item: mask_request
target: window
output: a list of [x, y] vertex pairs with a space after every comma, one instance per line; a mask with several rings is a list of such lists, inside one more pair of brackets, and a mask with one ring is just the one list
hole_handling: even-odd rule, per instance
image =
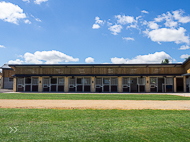
[[57, 84], [57, 78], [51, 78], [51, 84]]
[[150, 78], [150, 84], [156, 84], [156, 78]]
[[9, 82], [13, 82], [13, 78], [9, 78]]
[[173, 85], [173, 78], [166, 78], [166, 84], [169, 85]]
[[109, 84], [109, 79], [103, 79], [103, 83], [105, 84]]
[[77, 84], [82, 84], [82, 80], [84, 79], [80, 78], [77, 78]]
[[25, 78], [25, 84], [31, 84], [31, 78]]

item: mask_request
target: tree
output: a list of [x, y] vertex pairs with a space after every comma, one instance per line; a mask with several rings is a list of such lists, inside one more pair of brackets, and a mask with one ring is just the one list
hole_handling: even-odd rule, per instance
[[165, 59], [164, 61], [162, 60], [161, 64], [169, 64], [169, 59]]
[[184, 59], [187, 60], [190, 56], [186, 58]]

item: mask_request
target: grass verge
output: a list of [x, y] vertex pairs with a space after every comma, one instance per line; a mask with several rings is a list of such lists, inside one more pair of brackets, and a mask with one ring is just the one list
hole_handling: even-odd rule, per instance
[[161, 94], [52, 94], [34, 93], [29, 94], [25, 93], [0, 93], [0, 99], [32, 99], [36, 100], [40, 99], [57, 100], [190, 100], [190, 97], [186, 97], [173, 95]]
[[[164, 110], [74, 110], [32, 109], [0, 109], [0, 141], [8, 142], [9, 141], [53, 141], [111, 141], [166, 141], [190, 141], [190, 118], [190, 111]], [[14, 129], [15, 126], [18, 130], [14, 133], [14, 131], [10, 133], [10, 127]]]

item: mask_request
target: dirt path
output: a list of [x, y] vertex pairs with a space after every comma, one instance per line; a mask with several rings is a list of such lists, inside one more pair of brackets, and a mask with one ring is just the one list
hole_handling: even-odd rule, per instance
[[189, 99], [187, 102], [186, 100], [182, 101], [150, 101], [142, 100], [138, 101], [132, 100], [16, 100], [0, 99], [0, 108], [46, 108], [51, 109], [55, 108], [60, 109], [127, 109], [125, 110], [132, 109], [155, 109], [174, 110], [172, 109], [179, 110], [190, 110], [190, 103]]

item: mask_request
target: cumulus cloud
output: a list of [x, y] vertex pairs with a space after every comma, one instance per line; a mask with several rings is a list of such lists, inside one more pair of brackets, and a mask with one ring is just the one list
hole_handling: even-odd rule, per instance
[[143, 10], [140, 12], [148, 14], [149, 12], [145, 10]]
[[134, 41], [134, 38], [130, 37], [123, 37], [121, 38], [127, 41], [130, 40]]
[[21, 19], [22, 19], [26, 18], [26, 14], [24, 12], [23, 14], [23, 9], [22, 9], [17, 5], [13, 4], [9, 2], [3, 2], [5, 1], [1, 2], [0, 3], [0, 19], [7, 22], [13, 23], [18, 25], [18, 21]]
[[0, 45], [0, 48], [5, 48], [5, 46], [4, 45]]
[[31, 22], [27, 19], [23, 21], [27, 24], [31, 24]]
[[177, 10], [172, 12], [173, 14], [173, 18], [174, 16], [175, 20], [177, 20], [182, 23], [186, 23], [190, 22], [190, 16], [183, 16], [184, 11], [182, 10]]
[[111, 58], [111, 62], [115, 64], [120, 64], [135, 63], [133, 64], [138, 63], [161, 63], [162, 60], [169, 59], [171, 63], [172, 61], [172, 57], [163, 51], [159, 52], [156, 52], [152, 54], [144, 55], [139, 55], [132, 59], [119, 58], [115, 57], [116, 58]]
[[186, 54], [184, 54], [179, 57], [182, 59], [184, 59], [190, 57], [190, 55]]
[[150, 21], [148, 24], [149, 28], [152, 29], [158, 29], [159, 27], [159, 25], [153, 21]]
[[49, 0], [35, 0], [34, 3], [39, 5], [43, 2], [47, 2]]
[[98, 24], [102, 25], [106, 22], [105, 21], [101, 20], [100, 19], [99, 17], [95, 17], [95, 23]]
[[93, 24], [92, 29], [99, 29], [100, 27], [100, 25], [104, 25], [105, 21], [99, 19], [101, 18], [97, 17], [99, 16], [95, 17], [95, 24]]
[[187, 45], [183, 45], [178, 49], [181, 50], [185, 50], [190, 49], [190, 47]]
[[76, 62], [80, 60], [78, 58], [74, 58], [71, 56], [65, 54], [61, 52], [54, 50], [50, 51], [37, 51], [33, 54], [28, 52], [24, 54], [25, 62], [30, 63], [34, 63], [38, 64], [41, 63], [39, 64], [43, 63], [44, 60], [46, 64], [54, 64], [62, 62]]
[[99, 29], [101, 27], [97, 24], [93, 24], [92, 29]]
[[122, 24], [125, 25], [126, 24], [135, 22], [135, 21], [134, 17], [130, 16], [124, 16], [126, 15], [120, 16], [122, 15], [117, 15], [114, 17], [118, 19], [117, 22], [118, 24]]
[[85, 62], [88, 63], [93, 63], [94, 62], [94, 58], [90, 57], [89, 57], [85, 59]]
[[30, 0], [23, 0], [21, 1], [26, 2], [30, 3]]
[[146, 33], [150, 39], [155, 42], [175, 42], [177, 44], [181, 43], [185, 43], [189, 44], [189, 36], [187, 36], [185, 35], [186, 29], [185, 29], [182, 27], [178, 28], [180, 29], [171, 29], [165, 28], [157, 29], [150, 31], [144, 31], [145, 35]]
[[[24, 61], [23, 61], [19, 59], [18, 59], [14, 62], [18, 61], [16, 62], [23, 63], [27, 63], [42, 64], [42, 63], [49, 64], [55, 64], [63, 62], [78, 62], [79, 60], [79, 58], [74, 58], [71, 56], [65, 54], [61, 52], [54, 50], [50, 51], [37, 51], [33, 54], [28, 52], [25, 53], [23, 57], [24, 59]], [[13, 62], [12, 60], [9, 62]]]
[[114, 36], [115, 35], [116, 35], [121, 32], [122, 26], [120, 25], [114, 24], [116, 25], [111, 26], [108, 28]]
[[14, 61], [15, 60], [11, 60], [7, 63], [10, 64], [21, 64], [25, 61], [19, 60], [21, 59], [17, 59]]

